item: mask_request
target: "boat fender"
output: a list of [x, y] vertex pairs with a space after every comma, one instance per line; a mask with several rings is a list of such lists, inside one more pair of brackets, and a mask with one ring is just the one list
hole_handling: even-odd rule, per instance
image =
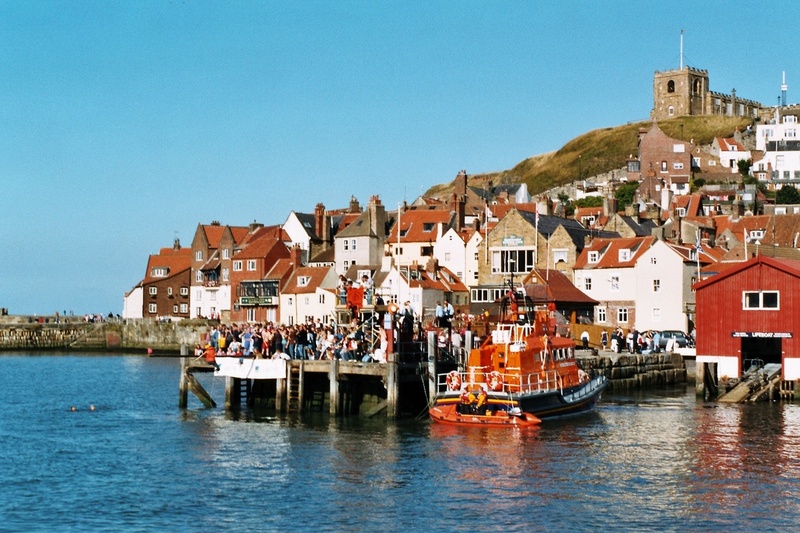
[[446, 383], [448, 390], [457, 391], [461, 389], [461, 378], [459, 372], [455, 370], [449, 372], [446, 378]]

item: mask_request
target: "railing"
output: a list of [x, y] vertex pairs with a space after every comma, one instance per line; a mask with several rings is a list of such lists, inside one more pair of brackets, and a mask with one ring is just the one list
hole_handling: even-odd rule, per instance
[[[503, 392], [511, 395], [525, 393], [543, 393], [557, 390], [563, 392], [563, 381], [555, 369], [541, 373], [532, 373], [524, 375], [513, 373], [499, 374], [500, 389], [491, 392]], [[471, 389], [478, 387], [487, 387], [490, 379], [489, 367], [477, 367], [468, 371], [453, 371], [437, 375], [436, 386], [438, 392], [462, 390], [466, 386]], [[457, 380], [458, 386], [454, 388], [454, 384]]]

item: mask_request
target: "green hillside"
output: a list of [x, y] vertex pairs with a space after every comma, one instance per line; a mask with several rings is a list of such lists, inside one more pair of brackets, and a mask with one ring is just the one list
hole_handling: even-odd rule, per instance
[[[493, 184], [525, 182], [531, 195], [566, 183], [625, 167], [628, 158], [638, 153], [637, 142], [639, 128], [651, 128], [652, 122], [648, 121], [591, 131], [574, 139], [557, 151], [525, 159], [511, 169], [494, 173], [470, 175], [469, 186], [481, 186], [491, 180]], [[737, 128], [744, 129], [753, 120], [742, 118], [714, 116], [687, 116], [657, 123], [664, 133], [670, 137], [705, 145], [710, 144], [714, 137], [731, 137]], [[426, 196], [442, 196], [452, 191], [453, 182], [434, 186], [427, 192]]]

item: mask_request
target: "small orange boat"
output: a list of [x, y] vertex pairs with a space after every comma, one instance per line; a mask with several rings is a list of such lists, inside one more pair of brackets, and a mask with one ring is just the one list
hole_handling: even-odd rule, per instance
[[430, 417], [436, 422], [463, 425], [522, 427], [539, 424], [543, 419], [568, 415], [591, 409], [609, 383], [604, 376], [590, 376], [578, 367], [575, 357], [575, 343], [570, 338], [548, 335], [549, 311], [543, 308], [528, 314], [535, 320], [512, 323], [499, 323], [481, 346], [470, 351], [465, 371], [454, 370], [437, 376], [437, 393], [429, 410]]

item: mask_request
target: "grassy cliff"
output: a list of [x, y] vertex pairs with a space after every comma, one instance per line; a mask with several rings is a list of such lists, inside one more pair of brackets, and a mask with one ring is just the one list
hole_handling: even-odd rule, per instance
[[[591, 131], [572, 140], [557, 151], [532, 157], [524, 160], [511, 169], [499, 172], [473, 175], [469, 179], [469, 185], [480, 187], [490, 180], [495, 184], [525, 182], [532, 194], [580, 179], [624, 167], [628, 158], [638, 154], [638, 133], [640, 128], [650, 129], [652, 122], [648, 121]], [[737, 127], [742, 130], [753, 121], [745, 118], [714, 116], [687, 116], [657, 123], [664, 133], [673, 138], [686, 141], [693, 140], [694, 144], [710, 145], [714, 137], [731, 137]], [[443, 196], [452, 192], [453, 182], [434, 186], [426, 192], [426, 196]]]

